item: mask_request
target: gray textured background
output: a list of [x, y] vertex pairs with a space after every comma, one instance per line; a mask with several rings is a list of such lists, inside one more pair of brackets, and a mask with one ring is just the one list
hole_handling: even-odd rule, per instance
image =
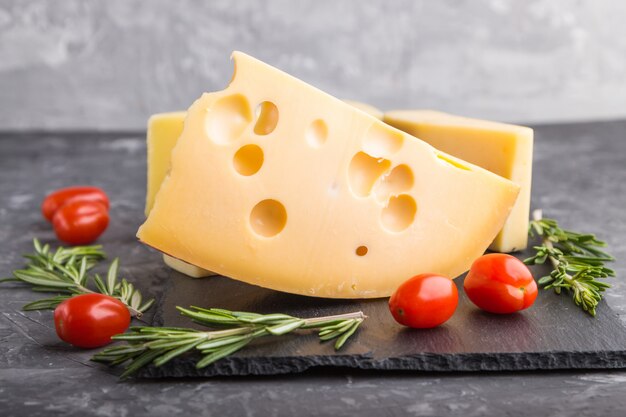
[[0, 0], [0, 130], [23, 129], [72, 129], [93, 128], [107, 130], [142, 129], [150, 113], [186, 108], [201, 92], [224, 88], [230, 77], [229, 52], [239, 48], [339, 97], [362, 100], [384, 108], [431, 107], [473, 116], [523, 122], [602, 119], [626, 117], [626, 2], [613, 0], [534, 0], [433, 1], [337, 0], [204, 1], [128, 0], [88, 1], [78, 0]]

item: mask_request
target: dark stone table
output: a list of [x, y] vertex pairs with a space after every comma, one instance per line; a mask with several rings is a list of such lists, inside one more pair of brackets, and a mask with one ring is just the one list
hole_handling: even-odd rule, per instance
[[[325, 369], [289, 376], [202, 379], [142, 380], [119, 382], [115, 372], [88, 361], [90, 353], [75, 350], [58, 341], [52, 328], [50, 312], [23, 313], [20, 306], [36, 297], [32, 292], [7, 285], [0, 290], [0, 416], [156, 416], [181, 414], [219, 416], [372, 416], [397, 415], [426, 416], [449, 415], [469, 417], [474, 415], [517, 416], [557, 415], [562, 416], [623, 416], [626, 412], [626, 371], [593, 371], [505, 373], [428, 373], [368, 372], [343, 369]], [[53, 233], [38, 213], [40, 201], [47, 192], [58, 187], [80, 183], [104, 186], [112, 199], [111, 226], [102, 239], [110, 256], [121, 256], [123, 274], [132, 280], [145, 265], [159, 262], [159, 256], [134, 241], [134, 231], [143, 217], [145, 153], [143, 134], [63, 133], [0, 134], [0, 277], [23, 265], [19, 255], [30, 251], [33, 236], [54, 243]], [[614, 265], [618, 276], [606, 297], [610, 307], [626, 320], [626, 285], [620, 280], [626, 273], [626, 121], [537, 126], [536, 137], [533, 204], [572, 229], [594, 232], [609, 241], [611, 251], [618, 259]], [[164, 277], [157, 273], [149, 277], [143, 276], [139, 285], [147, 293], [159, 297]]]

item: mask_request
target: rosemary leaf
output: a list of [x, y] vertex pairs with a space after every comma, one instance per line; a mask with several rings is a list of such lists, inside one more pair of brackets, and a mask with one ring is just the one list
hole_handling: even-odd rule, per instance
[[109, 268], [107, 275], [107, 293], [110, 295], [114, 294], [117, 281], [118, 262], [118, 258], [114, 259]]
[[300, 327], [305, 323], [304, 320], [293, 319], [285, 322], [273, 325], [266, 328], [268, 332], [275, 336], [282, 335], [290, 332]]
[[170, 349], [175, 348], [188, 343], [194, 341], [198, 340], [198, 337], [191, 337], [187, 337], [182, 339], [166, 337], [166, 338], [149, 342], [145, 346], [151, 349]]
[[72, 296], [58, 296], [50, 298], [38, 300], [27, 304], [22, 307], [24, 311], [30, 311], [50, 309], [54, 309], [62, 302], [70, 298]]
[[338, 327], [334, 330], [327, 329], [320, 331], [319, 336], [321, 341], [325, 341], [333, 339], [344, 333], [346, 331], [353, 326], [355, 320], [347, 320], [341, 325], [343, 326]]
[[138, 308], [138, 311], [142, 312], [142, 313], [146, 311], [154, 304], [155, 300], [153, 299], [151, 299]]
[[207, 355], [196, 364], [196, 368], [199, 369], [203, 368], [215, 362], [220, 359], [232, 354], [246, 346], [252, 339], [248, 338], [236, 343], [227, 346], [219, 350], [214, 352]]
[[194, 348], [202, 342], [202, 340], [196, 340], [181, 346], [166, 353], [166, 354], [162, 355], [157, 358], [153, 362], [155, 366], [161, 366], [169, 361], [174, 358]]
[[199, 350], [205, 350], [217, 348], [220, 348], [227, 345], [238, 342], [250, 337], [247, 333], [243, 335], [235, 336], [220, 338], [204, 342], [197, 346]]
[[131, 364], [127, 367], [120, 377], [122, 379], [126, 378], [144, 366], [148, 364], [154, 360], [154, 359], [163, 354], [163, 350], [148, 350], [143, 353], [132, 360]]
[[362, 322], [363, 321], [359, 319], [344, 333], [338, 338], [334, 346], [335, 350], [339, 350], [345, 343], [349, 337], [353, 335], [358, 328]]

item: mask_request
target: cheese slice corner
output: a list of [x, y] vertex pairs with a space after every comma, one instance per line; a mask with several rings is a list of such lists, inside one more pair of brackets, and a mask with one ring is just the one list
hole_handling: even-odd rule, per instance
[[160, 188], [151, 211], [137, 234], [142, 242], [182, 261], [241, 281], [289, 293], [332, 298], [369, 298], [389, 296], [401, 282], [418, 273], [429, 272], [455, 277], [466, 271], [474, 260], [481, 255], [502, 227], [518, 195], [518, 185], [479, 167], [442, 152], [305, 83], [243, 53], [234, 52], [235, 73], [229, 86], [223, 91], [203, 94], [188, 110], [183, 132], [171, 157], [171, 172]]
[[194, 278], [203, 278], [216, 275], [216, 274], [212, 272], [188, 263], [181, 260], [173, 257], [163, 253], [163, 260], [166, 265], [171, 268], [189, 277]]
[[533, 130], [528, 127], [458, 116], [433, 110], [398, 110], [385, 113], [384, 118], [385, 122], [425, 141], [440, 150], [482, 167], [514, 182], [521, 187], [519, 195], [508, 219], [490, 246], [493, 251], [508, 253], [526, 249], [528, 242], [528, 229], [531, 193], [533, 150]]

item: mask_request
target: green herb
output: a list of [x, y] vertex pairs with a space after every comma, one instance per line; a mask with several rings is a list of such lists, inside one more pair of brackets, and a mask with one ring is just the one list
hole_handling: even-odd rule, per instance
[[[13, 271], [13, 277], [0, 280], [0, 282], [16, 281], [30, 285], [33, 291], [57, 293], [54, 297], [38, 300], [23, 306], [23, 310], [33, 310], [52, 309], [65, 300], [77, 294], [93, 293], [97, 292], [115, 297], [127, 305], [132, 316], [141, 317], [142, 313], [150, 308], [154, 300], [142, 303], [142, 295], [134, 286], [125, 279], [118, 280], [117, 274], [119, 262], [117, 258], [111, 263], [105, 281], [97, 274], [90, 277], [87, 273], [106, 257], [100, 245], [89, 246], [59, 247], [53, 252], [48, 244], [42, 246], [38, 240], [34, 239], [34, 253], [23, 256], [29, 261], [24, 269]], [[96, 287], [95, 291], [87, 287], [91, 279]]]
[[243, 348], [256, 339], [269, 336], [281, 336], [296, 330], [317, 329], [321, 341], [335, 340], [334, 349], [339, 350], [367, 317], [361, 312], [357, 312], [331, 316], [312, 318], [300, 318], [282, 314], [269, 314], [265, 315], [247, 312], [239, 312], [213, 308], [207, 309], [196, 307], [185, 308], [177, 307], [181, 314], [202, 325], [212, 328], [224, 328], [220, 330], [205, 331], [187, 328], [157, 327], [131, 327], [130, 332], [112, 337], [128, 343], [108, 348], [94, 356], [92, 360], [113, 365], [119, 365], [130, 361], [121, 377], [125, 378], [150, 363], [156, 366], [161, 366], [172, 359], [190, 351], [201, 353], [196, 365], [199, 370]]
[[601, 249], [605, 247], [606, 243], [597, 239], [593, 234], [582, 234], [560, 228], [555, 220], [542, 218], [542, 210], [535, 210], [533, 214], [533, 219], [530, 223], [529, 232], [531, 237], [537, 235], [542, 238], [542, 246], [534, 246], [535, 255], [525, 260], [526, 264], [543, 264], [549, 260], [554, 268], [550, 275], [540, 278], [537, 283], [545, 289], [553, 289], [558, 295], [564, 289], [571, 293], [576, 304], [580, 306], [591, 315], [595, 317], [597, 305], [602, 298], [602, 293], [611, 286], [600, 279], [615, 276], [614, 270], [605, 267], [605, 263], [615, 260], [612, 256]]

